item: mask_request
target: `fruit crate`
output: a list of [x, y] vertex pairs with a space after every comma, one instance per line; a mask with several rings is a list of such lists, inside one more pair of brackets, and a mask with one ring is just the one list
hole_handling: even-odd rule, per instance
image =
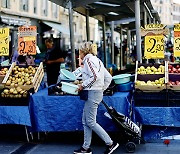
[[170, 63], [168, 64], [168, 68], [167, 83], [167, 89], [175, 91], [180, 91], [180, 64], [178, 63]]
[[2, 97], [1, 93], [5, 90], [3, 89], [10, 89], [8, 88], [4, 87], [6, 88], [1, 89], [0, 92], [0, 106], [28, 106], [29, 104], [30, 95], [33, 91], [33, 89], [31, 89], [27, 91], [27, 95], [24, 97], [18, 98], [20, 97], [15, 97], [15, 96], [13, 97], [9, 95], [9, 97], [5, 96], [7, 97]]
[[[28, 90], [33, 88], [35, 93], [36, 92], [37, 92], [38, 89], [43, 78], [44, 74], [43, 63], [41, 62], [36, 71], [33, 77], [32, 82], [31, 84], [27, 85], [18, 85], [18, 87], [22, 88], [24, 90]], [[17, 65], [14, 63], [12, 63], [12, 64], [2, 83], [6, 86], [4, 87], [11, 88], [15, 86], [13, 85], [12, 87], [11, 85], [9, 86], [6, 85], [7, 80], [8, 82], [9, 77], [12, 72], [13, 68]], [[30, 65], [28, 66], [19, 66], [19, 68], [28, 68], [29, 66], [36, 67], [35, 65]]]
[[[135, 89], [140, 90], [146, 92], [146, 91], [149, 92], [149, 91], [153, 92], [158, 92], [163, 90], [166, 89], [167, 77], [167, 62], [166, 62], [163, 64], [151, 64], [153, 63], [145, 64], [137, 62], [136, 62], [135, 80]], [[158, 80], [161, 78], [164, 78], [164, 83], [163, 85], [159, 83], [156, 80], [162, 81]], [[138, 84], [137, 85], [138, 81], [144, 81], [146, 84], [141, 85], [140, 83]], [[159, 69], [158, 73], [154, 74], [153, 75], [153, 71], [156, 72], [157, 72], [158, 68], [162, 68], [160, 69]], [[147, 70], [144, 69], [152, 70], [149, 72], [148, 73], [150, 74], [147, 74]], [[145, 72], [140, 73], [139, 71], [143, 71]], [[152, 82], [153, 83], [151, 86], [150, 82]], [[154, 84], [155, 80], [156, 81], [156, 84]], [[148, 81], [148, 85], [147, 83]], [[141, 67], [141, 70], [140, 69]]]

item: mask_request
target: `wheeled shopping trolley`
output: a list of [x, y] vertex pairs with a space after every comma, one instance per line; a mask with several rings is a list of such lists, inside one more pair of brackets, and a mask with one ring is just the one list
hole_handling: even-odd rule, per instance
[[136, 147], [136, 143], [137, 141], [139, 142], [144, 141], [141, 137], [141, 130], [139, 126], [132, 121], [126, 116], [125, 115], [118, 112], [112, 107], [109, 107], [102, 99], [102, 102], [107, 110], [112, 120], [117, 127], [121, 131], [124, 138], [122, 139], [125, 139], [125, 147], [127, 152], [132, 153], [135, 151]]

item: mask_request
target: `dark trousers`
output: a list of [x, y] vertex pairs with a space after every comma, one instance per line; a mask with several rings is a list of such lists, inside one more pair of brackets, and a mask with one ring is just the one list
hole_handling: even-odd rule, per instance
[[49, 71], [47, 69], [47, 80], [48, 86], [52, 85], [57, 83], [58, 77], [59, 76], [59, 72], [55, 72]]

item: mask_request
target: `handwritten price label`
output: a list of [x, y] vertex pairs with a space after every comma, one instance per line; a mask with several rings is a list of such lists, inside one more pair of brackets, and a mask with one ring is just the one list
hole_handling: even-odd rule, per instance
[[174, 27], [174, 56], [176, 57], [180, 57], [180, 24], [175, 24]]
[[162, 35], [157, 35], [153, 36], [145, 36], [145, 58], [148, 59], [157, 59], [164, 58], [164, 36]]
[[9, 56], [9, 28], [0, 28], [0, 56]]
[[18, 30], [19, 34], [18, 41], [18, 51], [20, 55], [28, 54], [29, 55], [36, 55], [36, 39], [37, 31], [36, 26], [29, 26], [28, 28], [26, 27], [19, 27]]

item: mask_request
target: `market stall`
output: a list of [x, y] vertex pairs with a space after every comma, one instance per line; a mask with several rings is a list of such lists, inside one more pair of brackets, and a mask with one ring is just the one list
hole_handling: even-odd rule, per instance
[[[60, 96], [48, 96], [48, 90], [47, 88], [38, 92], [31, 96], [30, 105], [30, 112], [32, 123], [32, 127], [34, 130], [39, 132], [44, 131], [81, 131], [83, 130], [81, 118], [84, 104], [84, 101], [80, 100], [79, 96], [68, 95]], [[103, 100], [109, 105], [114, 107], [117, 111], [129, 116], [130, 112], [130, 101], [131, 97], [130, 92], [117, 92], [110, 96], [104, 96]], [[101, 104], [99, 107], [98, 111], [97, 120], [106, 130], [111, 131], [115, 130], [115, 128], [111, 120], [104, 116], [104, 114], [106, 111], [105, 107]]]

